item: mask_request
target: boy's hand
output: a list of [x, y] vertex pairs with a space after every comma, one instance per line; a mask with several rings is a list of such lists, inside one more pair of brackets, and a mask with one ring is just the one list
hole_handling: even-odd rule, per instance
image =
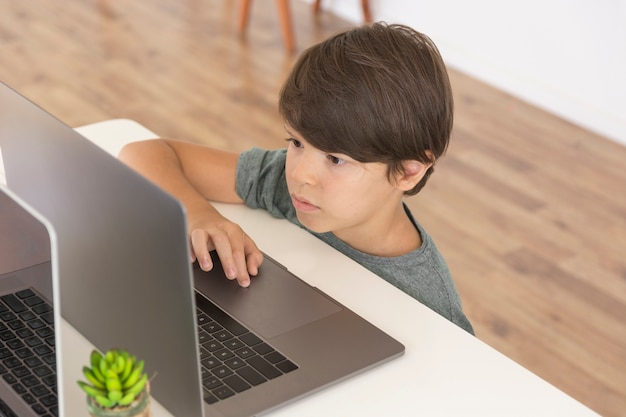
[[191, 225], [190, 238], [192, 262], [197, 260], [202, 270], [209, 271], [214, 267], [209, 251], [215, 249], [222, 264], [226, 276], [231, 280], [236, 279], [241, 287], [248, 287], [250, 283], [250, 276], [258, 275], [258, 270], [263, 261], [263, 255], [249, 236], [236, 224], [218, 214], [212, 214], [210, 219], [206, 218], [201, 221], [196, 221]]
[[226, 275], [231, 280], [236, 279], [241, 286], [246, 287], [250, 285], [250, 275], [256, 275], [264, 257], [255, 244], [238, 225], [221, 216], [209, 201], [218, 201], [226, 203], [243, 203], [236, 191], [236, 172], [239, 154], [221, 151], [188, 142], [165, 139], [156, 139], [126, 144], [118, 156], [121, 160], [180, 200], [186, 208], [190, 240], [192, 262], [197, 259], [202, 270], [208, 271], [214, 267], [209, 251], [216, 250]]

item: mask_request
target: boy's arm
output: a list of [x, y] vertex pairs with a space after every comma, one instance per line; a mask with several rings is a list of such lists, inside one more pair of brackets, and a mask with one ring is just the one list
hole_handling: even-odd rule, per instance
[[250, 275], [256, 275], [263, 258], [262, 254], [253, 242], [238, 225], [223, 217], [208, 201], [235, 203], [243, 202], [235, 192], [236, 170], [239, 154], [220, 151], [203, 146], [185, 142], [165, 139], [157, 139], [127, 144], [120, 153], [118, 158], [180, 200], [186, 208], [192, 256], [193, 260], [197, 259], [202, 269], [209, 270], [213, 267], [208, 251], [216, 249], [226, 274], [231, 279], [237, 279], [240, 285], [248, 286], [250, 282]]

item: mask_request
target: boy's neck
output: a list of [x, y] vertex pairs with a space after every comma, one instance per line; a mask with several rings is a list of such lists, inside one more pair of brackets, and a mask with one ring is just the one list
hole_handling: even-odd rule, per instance
[[334, 233], [336, 237], [353, 248], [367, 254], [382, 257], [395, 257], [407, 254], [421, 247], [422, 243], [422, 238], [416, 226], [410, 218], [402, 203], [399, 209], [388, 221], [379, 224], [377, 230], [370, 228], [361, 232], [352, 230], [348, 232], [339, 231]]

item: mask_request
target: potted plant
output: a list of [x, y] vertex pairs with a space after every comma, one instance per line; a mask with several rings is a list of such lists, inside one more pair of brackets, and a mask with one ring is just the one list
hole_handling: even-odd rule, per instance
[[144, 361], [138, 359], [125, 350], [119, 349], [112, 349], [103, 354], [96, 350], [92, 351], [90, 357], [90, 366], [83, 366], [83, 374], [88, 382], [77, 381], [79, 386], [87, 395], [87, 406], [92, 417], [151, 417], [148, 375], [144, 371]]

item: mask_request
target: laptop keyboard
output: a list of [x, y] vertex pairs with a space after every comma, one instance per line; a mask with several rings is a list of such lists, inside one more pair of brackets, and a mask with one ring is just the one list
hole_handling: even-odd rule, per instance
[[52, 306], [44, 300], [30, 288], [10, 294], [0, 296], [0, 375], [27, 404], [40, 416], [58, 416], [54, 321]]
[[299, 367], [231, 317], [210, 301], [196, 292], [197, 319], [201, 358], [201, 370], [205, 401], [212, 404], [297, 369]]
[[[38, 415], [46, 417], [58, 416], [54, 321], [52, 306], [30, 288], [14, 293], [0, 296], [0, 375], [13, 389]], [[206, 298], [196, 292], [197, 321], [201, 358], [201, 368], [205, 402], [212, 404], [297, 369], [298, 366], [231, 317]], [[15, 415], [7, 408], [0, 406], [8, 416]]]

